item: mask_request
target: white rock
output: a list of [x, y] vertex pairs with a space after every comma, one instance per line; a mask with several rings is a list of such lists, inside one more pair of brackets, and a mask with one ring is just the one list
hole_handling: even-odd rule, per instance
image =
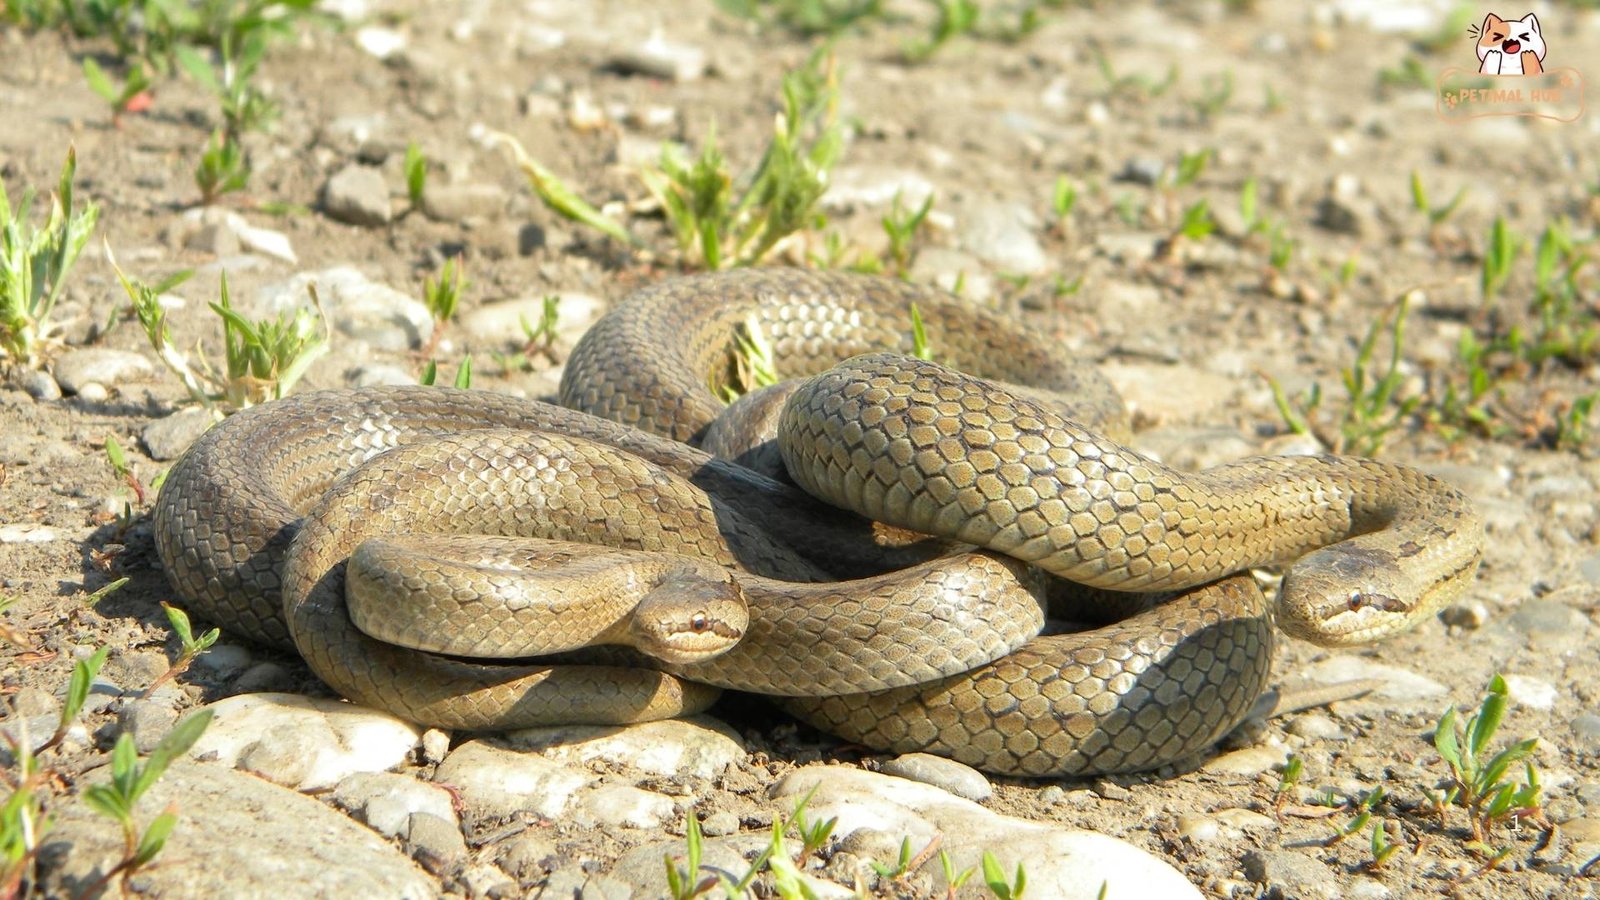
[[595, 776], [555, 762], [533, 753], [517, 752], [477, 739], [456, 748], [437, 769], [433, 779], [458, 791], [470, 814], [478, 818], [507, 817], [526, 811], [551, 819], [564, 815], [579, 792], [596, 781]]
[[272, 315], [312, 308], [308, 287], [314, 283], [324, 308], [337, 329], [346, 335], [364, 340], [382, 350], [403, 351], [420, 347], [432, 331], [432, 319], [426, 307], [418, 300], [393, 288], [372, 281], [353, 267], [340, 266], [319, 271], [299, 273], [285, 281], [263, 287], [257, 297], [257, 304], [265, 314]]
[[[461, 317], [461, 325], [475, 338], [501, 346], [522, 345], [526, 339], [522, 326], [524, 320], [530, 327], [537, 328], [543, 316], [544, 294], [489, 303], [472, 310]], [[591, 326], [603, 311], [604, 303], [591, 295], [575, 292], [551, 292], [558, 298], [556, 331], [562, 337], [572, 342]]]
[[746, 754], [745, 748], [734, 732], [721, 722], [703, 716], [621, 726], [562, 726], [519, 730], [505, 734], [503, 740], [515, 748], [536, 752], [552, 762], [583, 765], [598, 760], [613, 765], [624, 765], [652, 775], [684, 777], [715, 778]]
[[696, 46], [668, 41], [657, 33], [640, 44], [622, 51], [613, 57], [612, 65], [619, 69], [679, 82], [696, 81], [704, 75], [707, 65], [707, 56], [704, 50]]
[[820, 202], [823, 207], [831, 211], [846, 211], [862, 208], [890, 208], [898, 195], [903, 210], [918, 210], [935, 191], [933, 183], [919, 173], [894, 167], [871, 165], [841, 166], [832, 173], [828, 187]]
[[154, 376], [154, 364], [140, 353], [104, 348], [83, 348], [66, 352], [55, 360], [52, 372], [62, 390], [68, 394], [82, 394], [90, 384], [109, 388], [132, 382], [146, 380]]
[[1418, 704], [1448, 694], [1448, 689], [1438, 682], [1408, 670], [1352, 655], [1335, 655], [1300, 669], [1299, 674], [1307, 680], [1321, 684], [1326, 684], [1373, 679], [1382, 682], [1367, 696], [1383, 701], [1382, 705], [1393, 708]]
[[1272, 769], [1283, 764], [1288, 758], [1289, 752], [1287, 748], [1282, 746], [1259, 746], [1239, 750], [1224, 754], [1209, 760], [1202, 766], [1202, 771], [1212, 774], [1224, 774], [1240, 776], [1253, 776]]
[[960, 218], [961, 246], [1000, 272], [1008, 274], [1037, 274], [1049, 268], [1049, 260], [1034, 232], [1039, 223], [1032, 210], [1020, 204], [1002, 203], [981, 203], [964, 210]]
[[646, 829], [659, 828], [676, 816], [676, 806], [672, 798], [659, 793], [625, 785], [605, 785], [584, 793], [580, 802], [569, 814], [569, 819], [584, 827], [593, 827], [601, 825]]
[[457, 821], [450, 793], [442, 787], [400, 773], [381, 772], [353, 774], [340, 781], [331, 796], [334, 802], [386, 837], [398, 836], [406, 826], [410, 815], [419, 812], [431, 814], [452, 823]]
[[407, 46], [408, 38], [404, 33], [394, 29], [377, 26], [365, 26], [358, 29], [355, 34], [355, 42], [363, 51], [380, 60], [386, 60]]
[[239, 673], [249, 666], [252, 658], [249, 650], [239, 645], [219, 643], [209, 648], [194, 659], [194, 665], [198, 668], [226, 677]]
[[[838, 818], [834, 833], [843, 838], [862, 828], [911, 837], [913, 846], [922, 846], [937, 833], [959, 869], [980, 864], [984, 849], [994, 852], [1003, 870], [1011, 872], [1020, 861], [1026, 868], [1030, 895], [1055, 898], [1094, 900], [1105, 886], [1109, 897], [1201, 898], [1202, 894], [1173, 867], [1124, 841], [1097, 834], [1003, 816], [931, 786], [842, 766], [814, 766], [791, 772], [771, 788], [771, 798], [791, 806], [814, 789], [806, 812], [817, 819]], [[935, 893], [943, 889], [942, 879], [935, 873]]]
[[244, 694], [208, 705], [215, 718], [189, 754], [196, 759], [212, 759], [257, 773], [274, 782], [305, 791], [326, 790], [353, 773], [385, 771], [405, 762], [421, 733], [416, 727], [389, 715], [341, 701], [286, 694]]
[[1539, 710], [1551, 710], [1559, 696], [1559, 692], [1556, 686], [1546, 681], [1527, 676], [1515, 674], [1508, 674], [1503, 677], [1506, 683], [1508, 699], [1517, 705]]
[[1101, 364], [1100, 369], [1124, 397], [1131, 413], [1142, 416], [1152, 422], [1214, 421], [1217, 417], [1213, 414], [1233, 397], [1237, 383], [1235, 379], [1191, 366], [1129, 363]]
[[[170, 806], [178, 818], [160, 858], [135, 876], [142, 895], [178, 898], [229, 897], [348, 897], [431, 898], [438, 895], [437, 883], [383, 838], [319, 801], [224, 767], [176, 762], [141, 800], [141, 809], [151, 815]], [[126, 850], [121, 828], [81, 803], [61, 804], [49, 840], [68, 844], [72, 852], [41, 855], [42, 896], [74, 896], [121, 860]], [[92, 773], [92, 782], [106, 781], [109, 772]]]
[[59, 537], [58, 532], [54, 529], [38, 523], [13, 523], [0, 525], [0, 544], [29, 543], [42, 543], [56, 541]]

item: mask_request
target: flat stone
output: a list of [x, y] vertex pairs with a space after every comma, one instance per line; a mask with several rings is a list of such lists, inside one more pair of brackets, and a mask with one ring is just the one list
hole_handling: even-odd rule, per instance
[[467, 854], [465, 839], [454, 821], [426, 812], [415, 812], [408, 817], [404, 836], [407, 848], [413, 857], [432, 873], [443, 874], [452, 871], [463, 863]]
[[266, 286], [257, 295], [256, 304], [264, 314], [274, 316], [312, 308], [308, 287], [315, 285], [323, 306], [335, 329], [347, 336], [365, 341], [377, 349], [398, 352], [418, 349], [432, 332], [432, 318], [426, 307], [412, 296], [372, 280], [353, 267], [337, 266], [325, 270], [298, 273], [287, 280]]
[[99, 385], [105, 388], [114, 388], [124, 384], [152, 379], [155, 373], [154, 364], [141, 353], [103, 348], [83, 348], [69, 351], [56, 358], [51, 370], [61, 390], [67, 394], [81, 394], [88, 385]]
[[45, 402], [60, 399], [62, 395], [60, 387], [56, 380], [48, 373], [43, 371], [29, 369], [16, 376], [17, 383], [23, 391], [36, 401]]
[[893, 167], [866, 164], [840, 166], [831, 173], [828, 187], [820, 202], [823, 207], [835, 212], [843, 212], [863, 208], [873, 209], [890, 208], [898, 195], [902, 210], [918, 210], [936, 190], [933, 183], [917, 172]]
[[345, 381], [351, 388], [397, 385], [414, 385], [418, 383], [416, 377], [408, 370], [399, 366], [383, 363], [367, 363], [359, 366], [345, 373]]
[[1289, 748], [1280, 746], [1260, 746], [1246, 748], [1221, 755], [1209, 760], [1201, 767], [1202, 771], [1210, 774], [1242, 776], [1247, 777], [1257, 775], [1283, 765], [1289, 756]]
[[1513, 704], [1539, 710], [1549, 710], [1553, 708], [1560, 695], [1558, 688], [1550, 682], [1520, 674], [1505, 674], [1504, 678], [1506, 685], [1508, 698]]
[[37, 523], [10, 523], [0, 525], [0, 544], [41, 543], [53, 542], [60, 538], [60, 534], [56, 529]]
[[983, 303], [991, 300], [995, 294], [995, 283], [983, 262], [971, 253], [959, 249], [933, 245], [920, 250], [911, 264], [910, 278], [913, 282], [931, 284], [947, 291], [955, 292], [975, 302]]
[[924, 753], [909, 753], [883, 763], [880, 769], [884, 774], [897, 776], [941, 788], [959, 797], [978, 802], [989, 799], [993, 794], [992, 786], [986, 777], [978, 770], [957, 761]]
[[390, 837], [401, 835], [413, 813], [428, 813], [454, 825], [456, 818], [450, 793], [438, 785], [421, 781], [408, 775], [389, 772], [363, 773], [348, 776], [339, 782], [332, 794], [332, 801], [381, 834]]
[[1380, 708], [1392, 709], [1409, 708], [1431, 708], [1437, 699], [1448, 695], [1448, 689], [1437, 681], [1400, 667], [1387, 665], [1359, 656], [1338, 654], [1301, 668], [1298, 674], [1306, 680], [1320, 684], [1332, 684], [1350, 681], [1377, 680], [1381, 684], [1362, 699], [1348, 702], [1352, 704], [1374, 704]]
[[1332, 872], [1320, 862], [1302, 853], [1286, 850], [1252, 850], [1243, 855], [1242, 864], [1245, 876], [1255, 883], [1282, 895], [1313, 900], [1317, 899], [1338, 897], [1338, 884]]
[[1170, 425], [1138, 431], [1133, 438], [1134, 448], [1154, 457], [1172, 467], [1187, 471], [1198, 471], [1259, 453], [1260, 449], [1235, 429]]
[[960, 246], [1003, 274], [1037, 274], [1048, 270], [1050, 263], [1035, 233], [1039, 224], [1032, 210], [1021, 204], [991, 202], [972, 205], [962, 212], [959, 219]]
[[696, 46], [669, 41], [658, 35], [653, 35], [646, 41], [622, 50], [612, 57], [611, 66], [621, 72], [635, 73], [677, 82], [686, 82], [698, 80], [704, 75], [707, 67], [707, 56], [704, 50]]
[[422, 211], [430, 218], [441, 221], [458, 222], [470, 219], [490, 219], [500, 217], [504, 212], [508, 196], [507, 192], [496, 184], [463, 184], [430, 186], [423, 192]]
[[127, 703], [118, 712], [118, 725], [121, 732], [131, 734], [137, 750], [144, 755], [150, 753], [173, 727], [178, 718], [178, 712], [172, 705], [160, 702], [153, 697], [149, 699], [135, 699]]
[[408, 38], [404, 33], [396, 29], [372, 25], [368, 25], [357, 29], [354, 36], [356, 45], [368, 54], [379, 60], [386, 60], [405, 49], [408, 43]]
[[322, 196], [324, 212], [334, 220], [363, 227], [380, 227], [389, 224], [392, 218], [392, 209], [387, 185], [381, 172], [370, 166], [351, 164], [338, 171], [325, 184]]
[[1590, 624], [1588, 618], [1577, 610], [1559, 601], [1534, 599], [1522, 602], [1504, 621], [1507, 626], [1532, 638], [1563, 640], [1576, 636], [1580, 637], [1588, 631]]
[[141, 441], [152, 459], [159, 461], [176, 459], [202, 434], [216, 422], [211, 412], [203, 408], [183, 409], [148, 423], [141, 432]]
[[[834, 833], [842, 840], [862, 828], [910, 838], [913, 846], [923, 846], [935, 835], [942, 835], [941, 849], [948, 852], [958, 870], [979, 865], [985, 849], [994, 852], [1003, 870], [1011, 872], [1019, 861], [1026, 865], [1029, 894], [1044, 897], [1096, 897], [1105, 884], [1111, 897], [1200, 898], [1201, 893], [1170, 865], [1124, 841], [1093, 833], [1003, 816], [932, 786], [843, 766], [811, 766], [791, 772], [778, 781], [768, 793], [784, 812], [809, 793], [807, 814], [817, 819], [838, 818]], [[936, 862], [926, 869], [933, 876], [933, 893], [942, 893], [945, 887]]]
[[1320, 741], [1342, 741], [1349, 740], [1350, 736], [1337, 722], [1327, 715], [1315, 712], [1299, 715], [1289, 723], [1286, 730], [1290, 733], [1303, 738]]
[[656, 829], [676, 817], [676, 805], [672, 798], [662, 794], [626, 785], [604, 785], [583, 793], [580, 804], [569, 813], [568, 818], [584, 827], [606, 826], [645, 829]]
[[552, 761], [538, 754], [510, 750], [482, 740], [475, 740], [455, 748], [436, 771], [433, 780], [458, 792], [469, 816], [474, 819], [505, 818], [527, 810], [550, 820], [563, 816], [582, 789], [596, 782], [595, 776]]
[[[139, 894], [171, 898], [285, 898], [356, 897], [431, 898], [440, 892], [437, 883], [380, 836], [314, 799], [224, 767], [179, 761], [141, 798], [141, 809], [156, 811], [173, 806], [178, 820], [160, 857], [135, 878]], [[54, 827], [45, 838], [40, 856], [43, 895], [74, 896], [122, 858], [125, 848], [121, 828], [81, 803], [59, 804]], [[106, 781], [108, 771], [89, 774], [88, 782]]]
[[255, 772], [273, 782], [305, 791], [326, 790], [353, 773], [386, 771], [405, 762], [419, 738], [419, 729], [392, 716], [341, 701], [286, 694], [249, 694], [234, 696], [207, 706], [215, 713], [211, 726], [189, 752], [196, 759], [212, 759]]
[[1153, 423], [1207, 421], [1217, 417], [1213, 414], [1233, 397], [1238, 383], [1235, 379], [1202, 369], [1182, 364], [1172, 365], [1130, 363], [1100, 365], [1101, 370], [1123, 396], [1131, 413]]
[[599, 760], [611, 765], [626, 766], [652, 775], [682, 777], [713, 778], [744, 757], [746, 750], [736, 734], [724, 724], [704, 715], [621, 726], [560, 726], [526, 729], [506, 733], [502, 740], [511, 747], [534, 752], [555, 763], [583, 765]]
[[[533, 328], [538, 328], [543, 315], [545, 294], [540, 294], [487, 303], [464, 314], [460, 319], [461, 326], [473, 337], [498, 346], [522, 346], [526, 340], [523, 323]], [[558, 298], [556, 331], [559, 338], [573, 342], [597, 320], [604, 311], [604, 303], [594, 296], [578, 292], [550, 292]]]

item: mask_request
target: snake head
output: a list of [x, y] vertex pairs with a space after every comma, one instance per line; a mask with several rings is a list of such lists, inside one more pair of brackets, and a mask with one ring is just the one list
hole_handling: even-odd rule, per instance
[[749, 613], [742, 590], [730, 574], [722, 573], [720, 578], [709, 577], [700, 569], [672, 572], [662, 577], [641, 599], [633, 613], [628, 632], [629, 641], [637, 650], [664, 662], [681, 665], [712, 658], [729, 650], [741, 640], [749, 625]]
[[1408, 580], [1407, 573], [1389, 553], [1352, 539], [1304, 556], [1285, 575], [1277, 607], [1277, 623], [1289, 635], [1324, 646], [1347, 646], [1371, 641], [1407, 630], [1438, 607]]

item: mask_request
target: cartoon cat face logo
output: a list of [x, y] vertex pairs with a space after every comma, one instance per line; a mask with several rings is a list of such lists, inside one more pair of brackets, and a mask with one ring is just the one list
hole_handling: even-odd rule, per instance
[[1479, 73], [1494, 75], [1534, 75], [1543, 73], [1542, 62], [1546, 55], [1546, 46], [1536, 16], [1531, 13], [1519, 20], [1504, 20], [1491, 12], [1480, 27], [1471, 31], [1477, 38], [1476, 52], [1480, 62]]

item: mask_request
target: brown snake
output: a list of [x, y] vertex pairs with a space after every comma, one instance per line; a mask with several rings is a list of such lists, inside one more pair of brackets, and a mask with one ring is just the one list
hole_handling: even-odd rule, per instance
[[[1175, 472], [1083, 427], [1113, 421], [1121, 407], [1103, 383], [1015, 324], [937, 291], [861, 276], [760, 269], [661, 282], [622, 302], [579, 341], [562, 380], [563, 403], [607, 417], [481, 392], [406, 387], [306, 394], [241, 413], [204, 435], [169, 474], [156, 508], [156, 545], [174, 586], [199, 613], [259, 641], [294, 646], [337, 692], [420, 723], [480, 730], [553, 722], [625, 722], [704, 708], [719, 685], [785, 696], [784, 706], [823, 728], [878, 749], [937, 751], [997, 773], [1045, 775], [1149, 769], [1202, 749], [1239, 722], [1265, 683], [1273, 645], [1268, 605], [1243, 568], [1292, 561], [1278, 607], [1278, 622], [1294, 633], [1331, 643], [1378, 638], [1422, 621], [1472, 579], [1483, 531], [1459, 492], [1405, 467], [1346, 457], [1256, 458], [1195, 474]], [[536, 551], [502, 540], [425, 537], [455, 531], [543, 538], [537, 558], [585, 556], [569, 542], [608, 544], [615, 576], [666, 602], [666, 631], [732, 639], [740, 628], [710, 610], [743, 597], [750, 620], [731, 650], [642, 666], [581, 660], [488, 662], [463, 658], [567, 650], [545, 638], [507, 652], [489, 639], [530, 630], [497, 610], [438, 645], [429, 615], [379, 625], [393, 583], [416, 581], [435, 605], [459, 605], [458, 575], [407, 574], [385, 583], [383, 559], [456, 546], [474, 555], [480, 582]], [[782, 483], [677, 442], [702, 439], [721, 405], [713, 392], [730, 378], [733, 328], [755, 320], [787, 375], [828, 371], [801, 384], [782, 409], [779, 443], [785, 467], [799, 485], [849, 514]], [[1038, 637], [1041, 570], [1101, 589], [1185, 592], [1100, 630]], [[941, 361], [978, 375], [1074, 392], [1062, 411], [940, 365], [870, 350], [909, 351], [909, 304], [917, 303]], [[357, 629], [346, 606], [346, 570], [379, 578], [371, 629], [437, 653], [385, 644]], [[581, 640], [632, 641], [646, 627], [596, 615]], [[892, 534], [869, 520], [993, 549], [978, 552]], [[588, 619], [575, 604], [562, 618]]]

